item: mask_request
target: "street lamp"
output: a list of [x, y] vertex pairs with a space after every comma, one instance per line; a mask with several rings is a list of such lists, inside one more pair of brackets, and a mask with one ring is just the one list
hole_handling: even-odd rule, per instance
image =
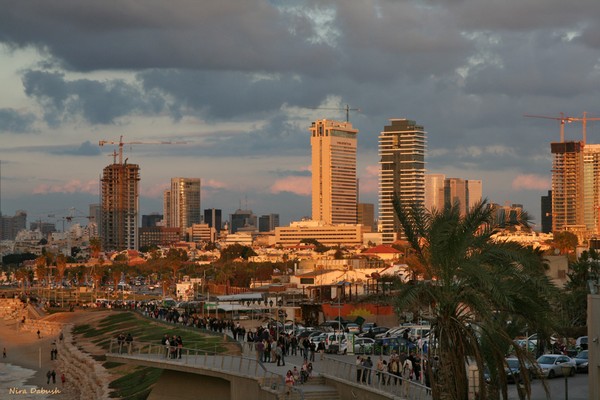
[[568, 400], [568, 376], [570, 375], [572, 366], [566, 363], [563, 363], [561, 366], [562, 371], [565, 379], [565, 400]]

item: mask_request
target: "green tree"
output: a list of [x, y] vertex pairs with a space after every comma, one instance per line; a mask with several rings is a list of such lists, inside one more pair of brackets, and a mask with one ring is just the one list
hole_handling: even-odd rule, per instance
[[[507, 329], [507, 320], [527, 321], [529, 327], [540, 333], [549, 334], [553, 329], [552, 311], [548, 303], [556, 291], [544, 273], [544, 264], [540, 253], [514, 242], [495, 242], [490, 237], [495, 232], [491, 210], [484, 201], [476, 205], [464, 216], [460, 215], [458, 204], [449, 204], [442, 210], [430, 212], [418, 207], [401, 205], [396, 198], [394, 205], [404, 233], [423, 271], [423, 278], [402, 286], [397, 297], [397, 304], [399, 311], [416, 307], [431, 308], [432, 342], [430, 354], [438, 359], [429, 359], [427, 372], [431, 378], [433, 399], [467, 399], [468, 385], [467, 364], [475, 364], [481, 372], [486, 365], [498, 380], [492, 385], [485, 385], [483, 374], [479, 374], [479, 388], [490, 388], [479, 393], [480, 399], [494, 398], [500, 393], [507, 399], [507, 384], [505, 375], [497, 372], [504, 371], [505, 355], [515, 335]], [[523, 349], [515, 348], [516, 356], [524, 362], [532, 357]], [[530, 393], [529, 375], [525, 374], [525, 388], [523, 393]], [[436, 374], [431, 373], [433, 362]]]
[[600, 275], [600, 254], [593, 249], [589, 251], [584, 251], [576, 262], [569, 264], [569, 269], [567, 273], [567, 281], [564, 287], [565, 296], [562, 303], [564, 308], [566, 320], [564, 322], [565, 326], [581, 327], [587, 325], [587, 296], [589, 292], [588, 280], [597, 280]]
[[554, 248], [560, 252], [560, 254], [569, 254], [574, 253], [576, 248], [578, 244], [578, 239], [576, 235], [571, 232], [565, 231], [559, 232], [553, 232], [553, 240], [551, 244], [553, 248]]

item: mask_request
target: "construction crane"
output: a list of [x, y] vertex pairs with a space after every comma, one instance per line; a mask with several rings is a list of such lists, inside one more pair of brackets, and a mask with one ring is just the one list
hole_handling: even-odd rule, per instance
[[319, 107], [310, 108], [310, 109], [319, 110], [328, 110], [345, 111], [346, 115], [346, 122], [349, 122], [349, 115], [350, 111], [355, 111], [359, 112], [362, 111], [358, 108], [350, 108], [348, 104], [347, 103], [345, 108], [340, 108]]
[[571, 117], [566, 117], [565, 118], [564, 113], [560, 112], [560, 117], [541, 116], [539, 115], [523, 115], [526, 117], [535, 118], [539, 118], [556, 120], [560, 121], [560, 143], [564, 142], [564, 129], [565, 123], [569, 123], [573, 122], [574, 119]]
[[[163, 141], [147, 142], [139, 141], [123, 142], [123, 137], [121, 134], [119, 142], [112, 141], [108, 140], [99, 140], [99, 146], [101, 147], [107, 144], [118, 145], [119, 149], [118, 152], [119, 160], [119, 164], [123, 164], [123, 149], [124, 145], [143, 144], [185, 144], [188, 142], [182, 141], [181, 142]], [[116, 153], [113, 153], [115, 160], [116, 162]]]
[[560, 121], [560, 141], [564, 143], [564, 129], [565, 123], [578, 122], [582, 122], [583, 134], [583, 143], [585, 144], [587, 135], [586, 131], [587, 127], [587, 121], [600, 121], [600, 118], [587, 118], [587, 112], [583, 112], [583, 117], [572, 117], [566, 116], [561, 112], [559, 117], [555, 117], [535, 115], [524, 115], [525, 117], [538, 118], [557, 120]]

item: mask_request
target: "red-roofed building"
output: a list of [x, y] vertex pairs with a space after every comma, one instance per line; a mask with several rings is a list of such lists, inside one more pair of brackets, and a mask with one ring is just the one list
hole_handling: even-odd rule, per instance
[[375, 256], [383, 260], [390, 261], [397, 261], [401, 259], [404, 253], [388, 245], [379, 245], [365, 250], [360, 254], [370, 256]]

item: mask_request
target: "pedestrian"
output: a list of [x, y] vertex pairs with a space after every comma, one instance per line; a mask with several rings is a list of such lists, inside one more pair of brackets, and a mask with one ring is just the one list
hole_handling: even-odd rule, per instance
[[61, 375], [61, 379], [62, 385], [64, 388], [64, 386], [66, 379], [65, 374], [63, 373]]
[[[277, 366], [284, 366], [285, 364], [286, 363], [281, 364], [282, 362], [283, 353], [282, 350], [281, 345], [277, 345], [275, 351], [276, 356]], [[289, 371], [290, 373], [292, 372], [290, 371]]]
[[47, 384], [51, 383], [50, 382], [50, 380], [52, 376], [52, 372], [49, 370], [48, 370], [46, 375], [47, 377]]
[[356, 363], [355, 361], [356, 369], [356, 381], [360, 383], [362, 379], [363, 361], [361, 356], [357, 356]]
[[7, 354], [5, 346], [3, 349], [3, 358], [7, 358]]
[[128, 333], [125, 339], [125, 341], [127, 345], [127, 353], [130, 354], [131, 354], [131, 350], [133, 339], [133, 338], [131, 334], [132, 333]]
[[38, 328], [37, 333], [38, 339], [42, 338], [41, 337], [41, 333], [39, 329]]
[[62, 341], [63, 341], [64, 335], [63, 337], [63, 332], [61, 331], [59, 336], [59, 340]]
[[295, 382], [295, 380], [293, 374], [291, 370], [288, 370], [285, 377], [286, 393], [289, 396], [291, 393], [292, 388]]
[[320, 353], [320, 360], [322, 360], [324, 359], [324, 355], [325, 349], [324, 341], [320, 340], [317, 346], [317, 352]]
[[55, 370], [52, 370], [51, 375], [53, 383], [54, 385], [56, 382], [56, 374]]

